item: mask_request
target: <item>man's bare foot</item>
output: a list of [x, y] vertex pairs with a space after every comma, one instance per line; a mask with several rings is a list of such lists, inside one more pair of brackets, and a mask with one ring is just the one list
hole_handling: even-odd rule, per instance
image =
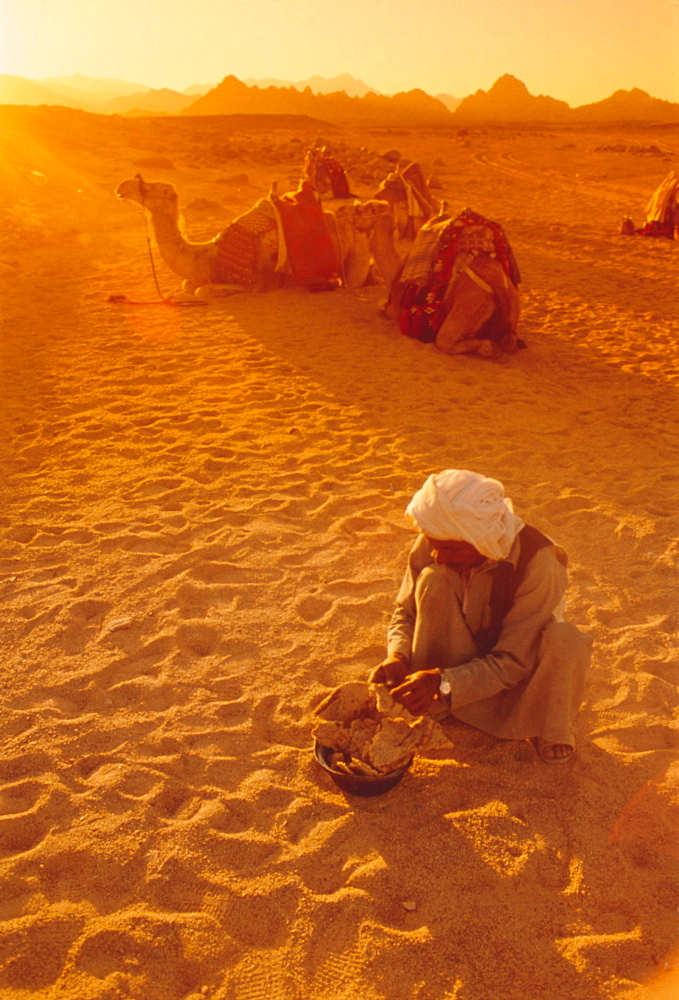
[[538, 755], [544, 762], [552, 764], [564, 763], [574, 754], [574, 748], [571, 744], [551, 743], [540, 737], [533, 737], [532, 742]]

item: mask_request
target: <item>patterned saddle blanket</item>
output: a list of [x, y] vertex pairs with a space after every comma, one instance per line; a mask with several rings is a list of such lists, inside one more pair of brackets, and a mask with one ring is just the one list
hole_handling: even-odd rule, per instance
[[340, 261], [318, 198], [308, 182], [302, 182], [297, 190], [280, 197], [273, 195], [259, 201], [254, 207], [232, 222], [215, 240], [218, 251], [216, 280], [220, 283], [232, 283], [252, 288], [259, 276], [262, 242], [278, 243], [278, 265], [275, 269], [290, 273], [294, 281], [314, 287], [325, 287], [340, 276]]
[[268, 199], [261, 199], [254, 207], [232, 222], [215, 240], [218, 251], [216, 267], [217, 271], [217, 282], [227, 284], [238, 284], [250, 288], [256, 281], [258, 276], [260, 253], [260, 242], [265, 235], [276, 230], [277, 224], [274, 210]]
[[520, 273], [513, 253], [503, 229], [500, 225], [467, 208], [454, 219], [437, 217], [424, 225], [418, 234], [403, 267], [400, 280], [403, 284], [400, 306], [400, 329], [404, 335], [426, 342], [434, 341], [445, 317], [445, 298], [451, 282], [479, 253], [487, 254], [500, 262], [508, 279], [517, 287], [520, 282]]

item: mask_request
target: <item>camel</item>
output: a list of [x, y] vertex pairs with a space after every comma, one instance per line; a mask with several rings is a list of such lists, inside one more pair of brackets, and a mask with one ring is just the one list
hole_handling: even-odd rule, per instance
[[454, 219], [443, 213], [431, 220], [420, 231], [408, 255], [402, 261], [395, 247], [393, 222], [388, 214], [375, 215], [369, 242], [377, 266], [389, 290], [388, 298], [380, 308], [382, 315], [399, 323], [402, 332], [416, 339], [435, 343], [436, 347], [448, 354], [472, 353], [489, 358], [512, 352], [524, 344], [515, 336], [520, 313], [518, 266], [501, 227], [466, 209]]
[[655, 237], [664, 237], [673, 240], [679, 240], [679, 173], [672, 170], [664, 179], [653, 194], [645, 209], [645, 224], [639, 229], [635, 228], [633, 221], [628, 218], [624, 218], [621, 224], [620, 233], [624, 235], [633, 235], [638, 234]]
[[332, 156], [327, 146], [309, 148], [305, 155], [303, 163], [303, 176], [320, 196], [328, 194], [334, 199], [346, 199], [356, 197], [349, 191], [349, 184], [344, 169], [337, 159]]
[[[389, 173], [379, 186], [372, 199], [384, 201], [390, 206], [397, 228], [398, 238], [413, 238], [424, 223], [439, 211], [440, 207], [430, 191], [419, 163], [410, 162]], [[307, 180], [320, 197], [326, 195], [333, 199], [356, 198], [349, 190], [349, 184], [343, 167], [331, 154], [327, 146], [308, 148], [303, 161], [303, 178]]]
[[431, 194], [419, 162], [412, 162], [403, 167], [399, 166], [396, 171], [390, 172], [380, 185], [373, 198], [385, 201], [390, 205], [395, 220], [398, 237], [414, 239], [424, 223], [440, 211], [440, 206]]
[[[141, 205], [151, 221], [161, 256], [170, 269], [182, 279], [184, 291], [205, 298], [249, 288], [266, 287], [268, 282], [293, 280], [312, 288], [335, 287], [341, 281], [352, 289], [375, 280], [385, 283], [390, 293], [382, 311], [386, 317], [397, 320], [405, 333], [432, 342], [446, 353], [477, 353], [487, 357], [517, 348], [516, 332], [519, 314], [518, 271], [507, 243], [508, 258], [514, 269], [510, 281], [500, 260], [488, 255], [495, 251], [489, 240], [501, 227], [469, 213], [458, 242], [456, 264], [438, 304], [438, 317], [423, 334], [408, 328], [411, 319], [421, 320], [425, 312], [413, 298], [412, 266], [408, 262], [420, 252], [422, 242], [437, 226], [457, 224], [446, 215], [439, 215], [422, 228], [409, 255], [403, 262], [395, 246], [395, 225], [389, 204], [379, 199], [343, 206], [334, 214], [322, 212], [314, 194], [304, 184], [291, 196], [277, 197], [275, 190], [228, 226], [226, 230], [211, 241], [191, 244], [181, 231], [178, 195], [173, 185], [162, 182], [145, 182], [140, 174], [119, 184], [116, 195]], [[290, 238], [281, 239], [282, 217], [295, 208], [295, 195], [304, 196], [307, 211], [314, 204], [311, 220], [303, 213], [296, 234], [293, 227]], [[311, 243], [311, 270], [304, 256], [290, 263], [281, 244], [290, 252], [298, 242]]]
[[[368, 200], [363, 202], [357, 201], [351, 204], [339, 206], [334, 213], [334, 230], [342, 261], [344, 282], [348, 287], [355, 288], [373, 284], [386, 284], [388, 278], [401, 262], [393, 242], [394, 220], [389, 204], [381, 200]], [[382, 267], [378, 264], [377, 257], [381, 259]], [[383, 225], [376, 225], [381, 218]]]
[[301, 284], [316, 290], [335, 287], [341, 282], [354, 289], [365, 283], [370, 269], [370, 251], [366, 234], [354, 225], [351, 212], [337, 221], [333, 213], [323, 212], [315, 194], [305, 181], [296, 192], [278, 197], [274, 184], [272, 191], [209, 242], [191, 243], [183, 234], [178, 195], [172, 184], [161, 182], [147, 182], [138, 174], [118, 185], [116, 196], [140, 204], [150, 220], [161, 257], [170, 269], [182, 279], [184, 292], [203, 298], [216, 297], [238, 290], [262, 288], [289, 283]]

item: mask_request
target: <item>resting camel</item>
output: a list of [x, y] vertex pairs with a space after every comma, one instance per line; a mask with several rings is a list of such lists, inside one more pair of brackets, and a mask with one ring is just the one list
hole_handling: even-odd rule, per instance
[[319, 195], [329, 194], [333, 199], [345, 199], [355, 197], [350, 192], [348, 180], [344, 169], [337, 159], [333, 157], [326, 146], [309, 148], [305, 155], [303, 165], [303, 176]]
[[[232, 223], [212, 241], [191, 244], [181, 232], [178, 197], [173, 185], [161, 182], [146, 183], [139, 174], [119, 185], [116, 196], [139, 203], [150, 218], [163, 261], [183, 280], [184, 291], [206, 297], [239, 289], [262, 287], [281, 274], [310, 287], [327, 287], [338, 278], [339, 267], [345, 284], [355, 288], [371, 280], [382, 281], [390, 291], [383, 313], [398, 322], [405, 334], [433, 342], [446, 353], [477, 353], [488, 357], [517, 347], [516, 329], [519, 315], [518, 273], [511, 250], [506, 243], [509, 278], [500, 260], [487, 254], [496, 250], [489, 240], [502, 233], [500, 227], [466, 211], [454, 221], [443, 215], [432, 220], [421, 232], [405, 262], [396, 251], [394, 221], [389, 206], [379, 199], [341, 207], [335, 215], [318, 211], [310, 235], [308, 219], [283, 242], [289, 251], [299, 242], [311, 244], [311, 269], [303, 254], [289, 266], [279, 244], [279, 216], [295, 209], [294, 197], [288, 202], [272, 193]], [[414, 282], [412, 260], [432, 229], [457, 225], [463, 230], [458, 239], [447, 242], [457, 251], [450, 279], [438, 298], [436, 316], [423, 323], [427, 313], [414, 293], [427, 288]], [[313, 193], [309, 199], [302, 184], [300, 191], [308, 207], [318, 204]], [[318, 243], [306, 238], [319, 236]]]
[[263, 288], [276, 284], [295, 283], [318, 289], [334, 287], [341, 282], [355, 289], [364, 283], [370, 270], [370, 250], [365, 232], [355, 228], [351, 213], [338, 221], [332, 213], [324, 212], [309, 185], [303, 182], [297, 191], [278, 197], [274, 189], [212, 240], [198, 243], [189, 242], [183, 233], [177, 192], [171, 183], [147, 182], [138, 174], [118, 185], [116, 196], [140, 204], [150, 220], [161, 257], [170, 269], [183, 280], [183, 291], [204, 298], [230, 294], [233, 290]]
[[440, 211], [440, 206], [431, 194], [420, 165], [414, 161], [403, 167], [399, 166], [396, 171], [389, 173], [381, 183], [373, 198], [385, 201], [390, 205], [394, 217], [398, 237], [414, 239], [422, 225]]
[[421, 230], [405, 260], [401, 260], [394, 243], [393, 222], [387, 214], [375, 215], [370, 235], [370, 246], [377, 266], [389, 290], [388, 298], [381, 308], [382, 314], [398, 323], [403, 334], [433, 344], [448, 354], [474, 353], [486, 357], [495, 357], [525, 345], [515, 336], [521, 308], [518, 291], [520, 274], [513, 254], [501, 227], [466, 209], [454, 219], [443, 214], [434, 218]]
[[[440, 207], [430, 191], [419, 163], [411, 162], [389, 173], [379, 186], [372, 200], [380, 200], [388, 204], [394, 217], [399, 238], [414, 238], [424, 222], [437, 213]], [[333, 199], [344, 199], [353, 198], [345, 172], [338, 160], [333, 157], [326, 146], [309, 148], [305, 155], [303, 165], [303, 176], [320, 196], [327, 195]]]
[[644, 225], [640, 229], [635, 228], [633, 221], [628, 218], [623, 219], [620, 232], [625, 235], [639, 234], [648, 236], [668, 238], [672, 240], [679, 240], [679, 173], [673, 170], [663, 180], [652, 196], [645, 209], [646, 216]]

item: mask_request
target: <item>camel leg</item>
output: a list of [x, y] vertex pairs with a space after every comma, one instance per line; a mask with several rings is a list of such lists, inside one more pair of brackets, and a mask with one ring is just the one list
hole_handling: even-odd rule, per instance
[[343, 276], [346, 286], [352, 289], [360, 288], [365, 284], [371, 269], [372, 259], [368, 234], [357, 232], [354, 234], [353, 245], [347, 253], [344, 248], [343, 271]]
[[495, 353], [493, 342], [474, 336], [493, 315], [495, 308], [495, 297], [480, 287], [466, 275], [462, 274], [454, 282], [447, 299], [449, 307], [446, 317], [438, 332], [435, 343], [440, 350], [448, 354], [476, 353], [492, 357]]
[[[485, 358], [494, 358], [499, 357], [503, 353], [500, 347], [491, 340], [478, 338], [469, 338], [458, 341], [445, 351], [450, 355], [462, 354], [476, 354]], [[437, 340], [436, 346], [440, 347]]]
[[182, 292], [187, 295], [191, 295], [201, 299], [209, 299], [223, 297], [233, 294], [238, 291], [245, 291], [244, 287], [238, 285], [234, 285], [211, 283], [205, 283], [201, 284], [193, 280], [185, 279], [182, 283]]
[[244, 286], [233, 284], [205, 284], [197, 287], [194, 292], [195, 297], [201, 299], [211, 299], [227, 297], [240, 292], [244, 292], [247, 290]]

